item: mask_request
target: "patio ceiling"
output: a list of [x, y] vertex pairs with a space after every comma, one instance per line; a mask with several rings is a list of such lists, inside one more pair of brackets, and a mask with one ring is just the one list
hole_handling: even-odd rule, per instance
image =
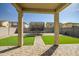
[[51, 13], [51, 14], [55, 12], [60, 12], [61, 11], [69, 5], [71, 4], [69, 3], [14, 3], [12, 4], [16, 9], [17, 11], [21, 11], [35, 13]]
[[54, 44], [57, 45], [59, 44], [59, 12], [61, 11], [69, 5], [71, 4], [69, 3], [13, 3], [12, 5], [15, 7], [18, 12], [18, 40], [19, 38], [18, 42], [18, 46], [22, 47], [23, 45], [23, 14], [24, 12], [37, 13], [49, 13], [53, 14], [54, 12], [54, 29], [55, 37]]

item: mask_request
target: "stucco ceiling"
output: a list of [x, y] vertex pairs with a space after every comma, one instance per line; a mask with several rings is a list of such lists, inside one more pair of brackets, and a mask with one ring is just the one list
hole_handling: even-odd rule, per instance
[[[68, 3], [16, 3], [15, 8], [19, 10], [20, 9], [27, 12], [31, 12], [44, 13], [52, 13], [56, 11], [60, 11], [65, 8], [70, 4]], [[18, 5], [19, 8], [17, 8]], [[14, 4], [13, 3], [13, 5], [14, 5]], [[16, 7], [16, 5], [17, 5], [17, 6]]]
[[55, 9], [59, 7], [64, 5], [64, 3], [60, 4], [62, 3], [22, 3], [17, 5], [21, 6], [24, 10], [26, 8], [30, 8], [43, 9]]

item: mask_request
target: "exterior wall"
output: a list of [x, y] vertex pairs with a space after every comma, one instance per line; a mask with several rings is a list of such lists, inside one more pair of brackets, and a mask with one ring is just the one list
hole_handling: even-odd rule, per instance
[[[45, 32], [45, 33], [53, 33], [54, 32], [54, 23], [53, 22], [32, 22], [30, 23], [30, 28], [38, 28], [39, 27], [39, 30], [42, 29], [42, 32]], [[35, 23], [37, 23], [35, 24]], [[37, 25], [36, 24], [37, 24]]]
[[75, 37], [79, 37], [79, 26], [74, 26], [72, 27], [68, 28], [70, 27], [66, 28], [62, 28], [60, 33], [66, 35], [72, 36]]
[[[29, 32], [34, 32], [35, 31], [36, 33], [35, 27], [37, 30], [41, 30], [38, 32], [42, 32], [45, 33], [43, 32], [48, 33], [54, 32], [54, 28], [52, 27], [47, 28], [49, 27], [45, 27], [45, 23], [43, 22], [31, 22], [29, 25], [26, 25], [28, 24], [24, 25], [24, 33]], [[17, 30], [16, 28], [16, 34], [17, 32], [18, 28]], [[53, 22], [52, 23], [53, 25]]]
[[42, 22], [31, 22], [30, 25], [30, 31], [43, 31], [44, 29], [44, 23]]
[[9, 22], [7, 21], [2, 21], [4, 22], [0, 22], [0, 26], [3, 27], [8, 27], [9, 26]]
[[73, 26], [74, 25], [70, 23], [66, 23], [64, 24], [63, 24], [62, 28], [67, 28], [65, 27], [69, 28]]
[[[29, 33], [31, 31], [29, 30], [29, 25], [28, 24], [23, 24], [23, 28], [24, 30], [23, 30], [24, 33]], [[16, 29], [15, 33], [18, 33], [18, 27]], [[18, 25], [17, 25], [18, 26]]]
[[[29, 28], [25, 28], [24, 31], [25, 32], [30, 32], [31, 30], [29, 29], [39, 28], [37, 27], [42, 28], [44, 29], [40, 32], [47, 33], [54, 33], [54, 23], [52, 22], [44, 22], [46, 23], [42, 22], [32, 22], [29, 24]], [[61, 29], [62, 24], [60, 22], [60, 28], [58, 29]], [[37, 25], [36, 26], [36, 24], [37, 24]], [[35, 30], [34, 29], [34, 31], [35, 31]]]
[[23, 29], [24, 28], [23, 32], [26, 33], [26, 32], [29, 33], [30, 32], [29, 27], [29, 25], [28, 24], [24, 24], [24, 25]]
[[79, 26], [76, 26], [72, 29], [74, 29], [74, 36], [79, 37]]
[[66, 35], [77, 37], [79, 37], [79, 23], [67, 23], [63, 24], [61, 28], [60, 33]]
[[44, 32], [50, 33], [54, 32], [54, 23], [52, 22], [48, 22], [44, 23], [45, 25]]
[[29, 28], [29, 25], [25, 24], [24, 25], [25, 28]]
[[10, 22], [12, 28], [13, 27], [17, 27], [18, 26], [18, 22]]

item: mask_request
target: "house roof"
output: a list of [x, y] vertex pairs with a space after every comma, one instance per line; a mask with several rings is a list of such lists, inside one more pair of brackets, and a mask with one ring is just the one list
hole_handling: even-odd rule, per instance
[[65, 23], [62, 25], [74, 25], [72, 26], [78, 25], [79, 27], [79, 23], [75, 23], [69, 22], [70, 23]]
[[8, 20], [0, 20], [0, 22], [8, 22]]

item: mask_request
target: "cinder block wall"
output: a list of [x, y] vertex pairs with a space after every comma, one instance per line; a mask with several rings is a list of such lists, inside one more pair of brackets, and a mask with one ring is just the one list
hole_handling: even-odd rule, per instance
[[61, 28], [61, 29], [60, 33], [66, 35], [77, 37], [79, 37], [79, 26], [73, 26], [75, 27], [67, 28]]

